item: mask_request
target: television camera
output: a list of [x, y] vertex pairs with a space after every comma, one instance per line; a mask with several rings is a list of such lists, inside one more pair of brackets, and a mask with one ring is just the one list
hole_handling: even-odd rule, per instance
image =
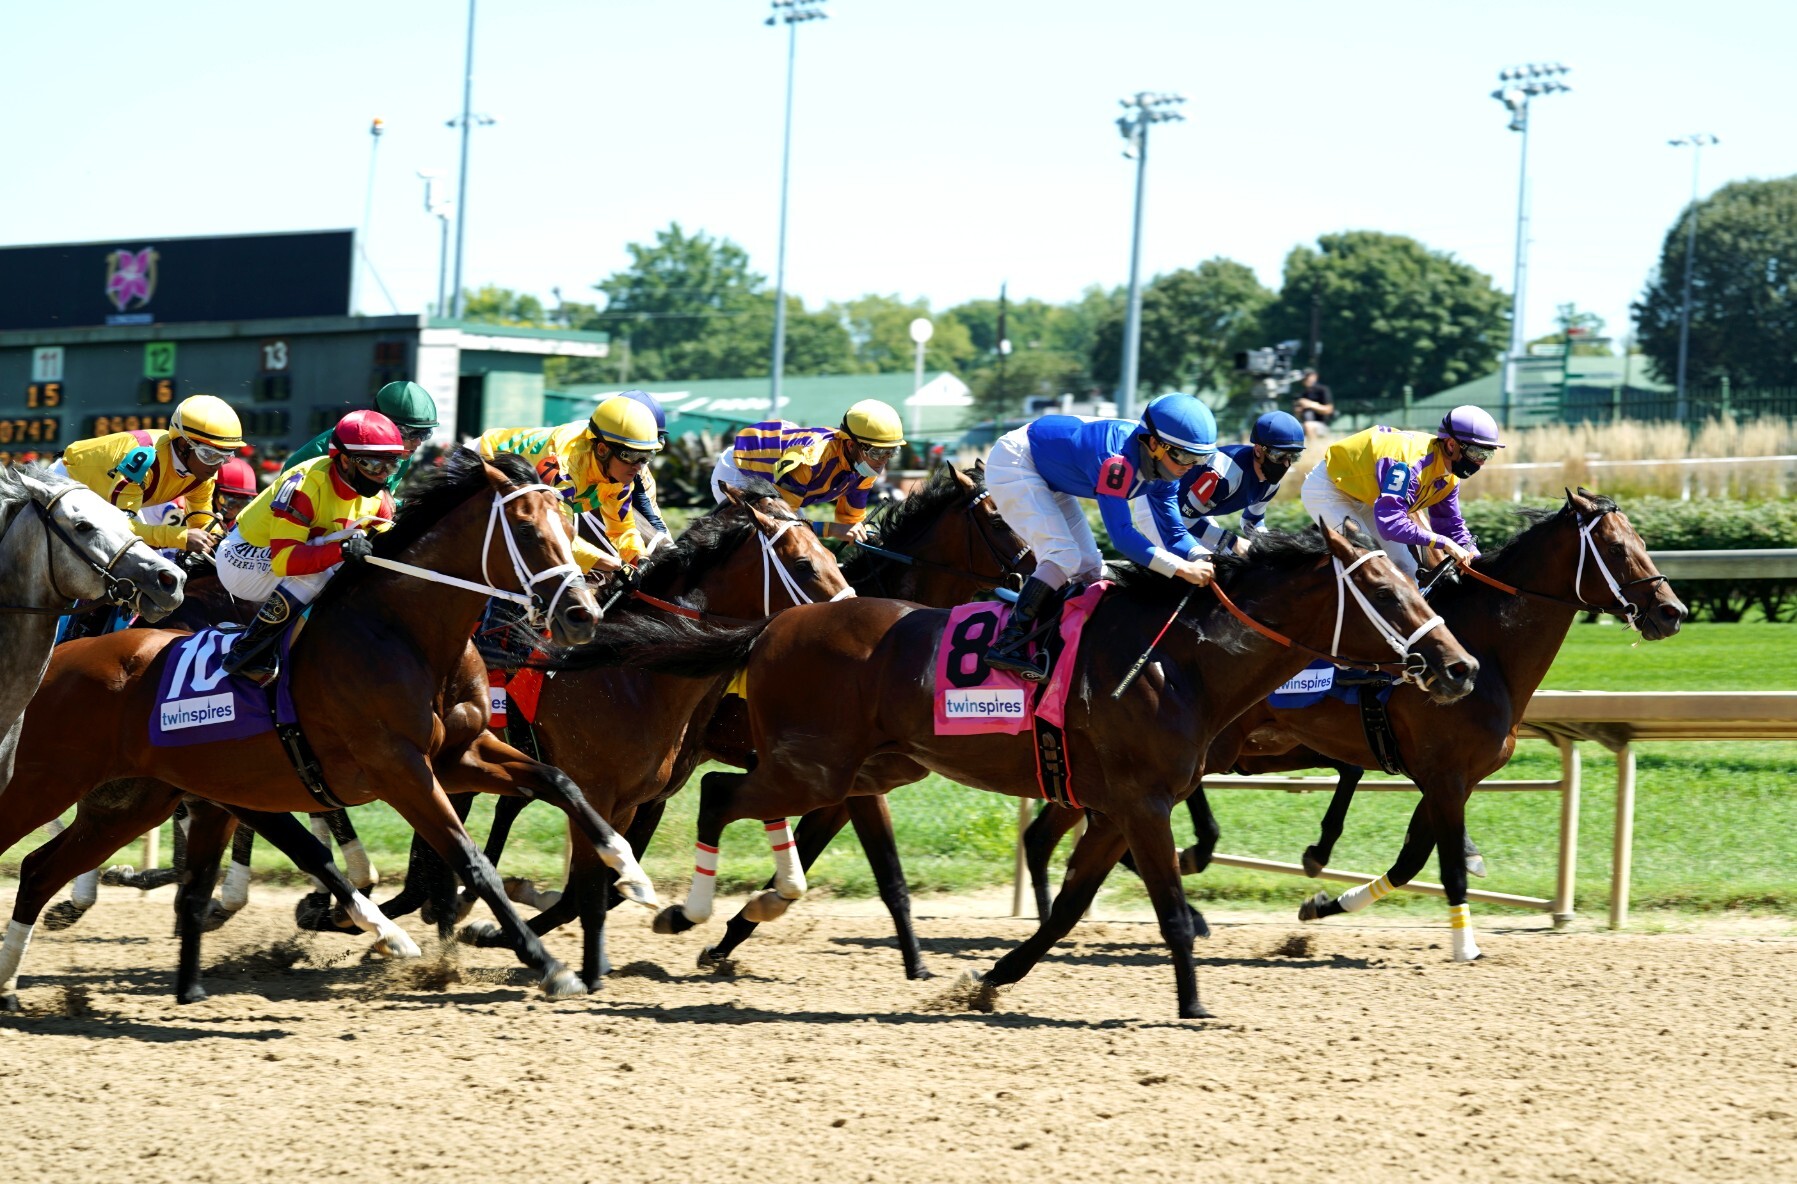
[[1235, 354], [1235, 370], [1255, 379], [1255, 397], [1257, 412], [1277, 409], [1280, 399], [1288, 394], [1293, 384], [1301, 380], [1304, 371], [1294, 365], [1301, 343], [1296, 340], [1288, 340], [1269, 347], [1242, 351]]

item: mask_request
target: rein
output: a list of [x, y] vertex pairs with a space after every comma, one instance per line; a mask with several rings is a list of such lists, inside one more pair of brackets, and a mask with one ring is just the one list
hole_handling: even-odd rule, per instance
[[[970, 534], [968, 543], [969, 567], [965, 569], [908, 555], [866, 542], [854, 544], [859, 548], [877, 557], [909, 566], [946, 573], [993, 589], [1004, 589], [1011, 578], [1017, 575], [1017, 566], [1030, 551], [1027, 546], [1010, 558], [1006, 558], [983, 526], [977, 526]], [[987, 576], [970, 570], [973, 559], [972, 535], [977, 535], [1001, 570], [1001, 575], [996, 577]], [[976, 508], [991, 496], [989, 490], [981, 487], [962, 509], [971, 519]]]
[[[786, 567], [776, 552], [776, 544], [789, 530], [804, 523], [797, 519], [787, 519], [770, 535], [755, 531], [762, 553], [764, 617], [772, 616], [771, 599], [773, 583], [776, 577], [794, 605], [816, 603], [815, 598], [808, 594]], [[609, 612], [624, 596], [687, 619], [720, 621], [735, 624], [755, 623], [678, 604], [632, 588], [618, 590], [602, 604], [602, 615]], [[846, 587], [830, 598], [832, 602], [855, 597], [857, 592], [851, 587]]]
[[[1635, 628], [1640, 609], [1624, 595], [1623, 589], [1646, 583], [1665, 582], [1667, 577], [1657, 574], [1632, 580], [1624, 584], [1617, 581], [1605, 563], [1592, 535], [1597, 525], [1614, 510], [1601, 510], [1580, 527], [1580, 544], [1578, 564], [1574, 577], [1573, 600], [1511, 585], [1479, 571], [1468, 563], [1458, 564], [1459, 569], [1479, 581], [1508, 595], [1532, 598], [1577, 610], [1590, 610], [1622, 618], [1631, 629]], [[1605, 607], [1591, 604], [1584, 600], [1580, 591], [1588, 552], [1619, 607]]]
[[[0, 613], [60, 616], [85, 614], [105, 607], [130, 605], [141, 593], [131, 582], [112, 576], [112, 569], [139, 540], [134, 533], [103, 566], [67, 533], [54, 518], [54, 509], [63, 496], [83, 486], [70, 484], [45, 503], [30, 502], [44, 526], [46, 569], [53, 593], [62, 603], [49, 607], [0, 604]], [[104, 597], [82, 604], [82, 597], [69, 595], [60, 587], [56, 577], [50, 537], [53, 533], [103, 580], [106, 590]], [[8, 529], [18, 521], [16, 515]]]

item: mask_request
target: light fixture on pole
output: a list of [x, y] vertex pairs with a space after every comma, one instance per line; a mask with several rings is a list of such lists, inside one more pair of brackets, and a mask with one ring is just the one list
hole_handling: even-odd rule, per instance
[[1184, 116], [1174, 108], [1186, 101], [1182, 95], [1141, 91], [1136, 96], [1118, 101], [1126, 113], [1115, 121], [1126, 144], [1123, 157], [1136, 159], [1137, 168], [1128, 301], [1124, 334], [1122, 368], [1119, 398], [1119, 414], [1125, 418], [1134, 418], [1139, 364], [1141, 301], [1139, 268], [1148, 137], [1148, 129], [1153, 123], [1183, 121]]
[[1676, 383], [1676, 418], [1681, 423], [1685, 422], [1688, 411], [1687, 384], [1688, 343], [1690, 322], [1698, 208], [1699, 168], [1702, 147], [1719, 144], [1719, 139], [1710, 133], [1694, 133], [1667, 141], [1670, 146], [1692, 148], [1692, 195], [1687, 214], [1688, 230], [1684, 266]]
[[450, 216], [455, 207], [452, 200], [438, 196], [437, 183], [443, 176], [442, 170], [419, 170], [416, 175], [426, 183], [424, 205], [426, 212], [440, 220], [440, 243], [437, 288], [437, 298], [434, 310], [436, 316], [445, 317], [449, 315], [446, 298]]
[[911, 432], [914, 436], [921, 434], [922, 409], [920, 396], [924, 383], [925, 346], [933, 335], [933, 324], [928, 318], [919, 317], [910, 322], [909, 334], [915, 345], [914, 391], [911, 401]]
[[1503, 370], [1501, 419], [1504, 427], [1510, 427], [1517, 382], [1517, 365], [1524, 347], [1524, 298], [1527, 246], [1527, 158], [1530, 102], [1534, 97], [1569, 91], [1570, 87], [1560, 80], [1570, 69], [1558, 63], [1532, 64], [1500, 70], [1499, 87], [1491, 95], [1505, 105], [1511, 116], [1509, 129], [1522, 135], [1517, 220], [1511, 339]]
[[473, 126], [492, 126], [498, 121], [491, 116], [474, 113], [471, 108], [472, 94], [476, 0], [469, 0], [462, 114], [445, 122], [447, 127], [460, 129], [460, 156], [457, 195], [454, 206], [456, 217], [454, 280], [451, 315], [459, 317], [464, 312], [463, 273], [470, 133]]
[[827, 19], [827, 13], [823, 11], [824, 0], [771, 0], [772, 13], [763, 22], [770, 27], [783, 23], [787, 26], [789, 37], [787, 82], [785, 102], [773, 339], [772, 351], [769, 419], [780, 419], [781, 389], [783, 376], [786, 315], [784, 277], [793, 96], [794, 65], [796, 56], [796, 27], [808, 21]]

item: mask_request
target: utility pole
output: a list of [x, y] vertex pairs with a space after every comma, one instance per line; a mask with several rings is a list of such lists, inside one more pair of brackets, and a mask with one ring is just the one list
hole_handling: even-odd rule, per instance
[[1530, 101], [1537, 96], [1566, 92], [1572, 89], [1560, 80], [1570, 69], [1558, 63], [1532, 64], [1500, 70], [1498, 87], [1491, 96], [1504, 104], [1511, 114], [1509, 129], [1521, 135], [1511, 340], [1503, 371], [1501, 421], [1505, 428], [1510, 428], [1516, 399], [1518, 367], [1526, 339], [1524, 325], [1524, 294], [1526, 275], [1528, 205], [1527, 161]]
[[1136, 159], [1137, 165], [1128, 301], [1124, 334], [1122, 368], [1118, 406], [1122, 418], [1135, 418], [1140, 341], [1141, 289], [1139, 272], [1148, 138], [1148, 129], [1153, 123], [1183, 121], [1184, 116], [1173, 108], [1186, 102], [1182, 95], [1139, 91], [1135, 96], [1118, 101], [1126, 113], [1115, 121], [1126, 144], [1123, 157]]
[[784, 279], [794, 76], [797, 25], [808, 21], [827, 19], [822, 0], [771, 0], [772, 13], [763, 22], [769, 27], [785, 22], [789, 35], [787, 82], [785, 100], [773, 340], [772, 351], [769, 420], [780, 419], [781, 389], [783, 377], [786, 315]]
[[1691, 198], [1687, 213], [1688, 231], [1684, 268], [1676, 383], [1676, 418], [1682, 425], [1687, 419], [1689, 408], [1687, 389], [1688, 344], [1692, 301], [1693, 272], [1698, 215], [1699, 169], [1702, 147], [1719, 144], [1719, 139], [1710, 133], [1694, 133], [1667, 141], [1670, 146], [1692, 148], [1692, 185]]

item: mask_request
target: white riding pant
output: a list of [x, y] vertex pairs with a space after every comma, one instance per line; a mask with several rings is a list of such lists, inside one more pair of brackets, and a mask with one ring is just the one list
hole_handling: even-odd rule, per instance
[[273, 572], [270, 549], [249, 543], [234, 528], [214, 553], [220, 582], [233, 597], [259, 605], [268, 599], [279, 585], [297, 603], [310, 604], [342, 564], [312, 574], [283, 576]]
[[1033, 463], [1026, 427], [1007, 433], [996, 442], [985, 463], [986, 484], [996, 508], [1010, 527], [1029, 545], [1036, 558], [1035, 577], [1057, 589], [1071, 579], [1090, 581], [1102, 577], [1103, 559], [1080, 498], [1050, 488]]
[[1377, 540], [1396, 567], [1415, 582], [1418, 563], [1410, 545], [1383, 538], [1377, 531], [1372, 507], [1343, 493], [1330, 478], [1324, 464], [1318, 463], [1307, 476], [1300, 489], [1301, 501], [1311, 519], [1320, 519], [1338, 531], [1344, 518], [1351, 518], [1371, 537]]
[[726, 500], [722, 485], [727, 483], [740, 488], [749, 480], [734, 464], [734, 450], [732, 446], [724, 450], [720, 455], [715, 465], [711, 480], [711, 490], [716, 501], [721, 504]]

